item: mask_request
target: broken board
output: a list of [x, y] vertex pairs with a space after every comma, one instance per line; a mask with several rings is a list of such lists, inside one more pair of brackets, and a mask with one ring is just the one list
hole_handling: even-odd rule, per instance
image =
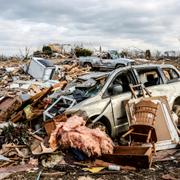
[[102, 159], [108, 162], [109, 162], [120, 165], [127, 166], [133, 166], [139, 168], [147, 168], [151, 167], [152, 159], [152, 148], [150, 147], [131, 146], [116, 146], [115, 145], [113, 154], [109, 154], [103, 155]]

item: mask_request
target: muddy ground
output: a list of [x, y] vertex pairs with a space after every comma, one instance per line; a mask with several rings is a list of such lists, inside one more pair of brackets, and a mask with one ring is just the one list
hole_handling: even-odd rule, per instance
[[[89, 180], [93, 179], [104, 180], [113, 180], [117, 179], [122, 180], [142, 180], [146, 179], [148, 180], [169, 179], [173, 180], [178, 179], [180, 179], [180, 161], [176, 159], [177, 160], [171, 160], [160, 162], [158, 162], [154, 163], [150, 169], [144, 169], [133, 171], [124, 171], [122, 170], [118, 172], [116, 171], [112, 172], [106, 171], [95, 174], [88, 173], [83, 171], [73, 172], [72, 170], [68, 170], [65, 172], [56, 171], [52, 170], [43, 170], [41, 174], [40, 179], [47, 180], [51, 179], [53, 180], [57, 179], [68, 180], [76, 179], [81, 180]], [[4, 179], [9, 179], [20, 180], [18, 179], [25, 180], [33, 180], [37, 178], [39, 173], [42, 170], [39, 170], [35, 172], [26, 172], [16, 173]]]

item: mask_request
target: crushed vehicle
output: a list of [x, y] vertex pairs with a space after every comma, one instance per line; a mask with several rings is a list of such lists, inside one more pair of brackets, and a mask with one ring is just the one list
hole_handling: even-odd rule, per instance
[[81, 57], [79, 58], [79, 62], [81, 66], [91, 67], [93, 69], [113, 69], [121, 67], [124, 67], [129, 65], [133, 65], [135, 62], [134, 60], [125, 58], [121, 58], [119, 54], [116, 52], [112, 51], [108, 51], [108, 52], [101, 53], [101, 55], [99, 56], [95, 56]]
[[[95, 85], [94, 88], [97, 91], [90, 92], [91, 88], [86, 88], [88, 89], [87, 93], [85, 92], [79, 96], [83, 98], [70, 108], [65, 109], [66, 114], [72, 114], [80, 110], [86, 112], [92, 123], [94, 127], [99, 127], [103, 128], [108, 132], [111, 137], [114, 137], [120, 133], [125, 132], [128, 128], [128, 123], [124, 106], [125, 101], [129, 100], [131, 97], [131, 93], [130, 89], [129, 84], [135, 85], [137, 84], [141, 84], [146, 87], [152, 96], [166, 96], [171, 109], [178, 114], [180, 103], [180, 74], [178, 70], [173, 66], [169, 65], [146, 64], [148, 65], [142, 65], [130, 66], [122, 68], [119, 68], [111, 72], [106, 74], [105, 82], [100, 86]], [[92, 95], [87, 97], [88, 92]], [[78, 93], [75, 90], [74, 93]]]
[[49, 96], [52, 100], [52, 104], [43, 112], [43, 117], [44, 121], [48, 120], [50, 117], [50, 119], [58, 115], [63, 113], [63, 112], [84, 100], [89, 98], [95, 96], [103, 86], [109, 74], [109, 72], [92, 72], [92, 73], [79, 76], [79, 77], [68, 84], [67, 85], [63, 91], [62, 90], [54, 92], [53, 94]]

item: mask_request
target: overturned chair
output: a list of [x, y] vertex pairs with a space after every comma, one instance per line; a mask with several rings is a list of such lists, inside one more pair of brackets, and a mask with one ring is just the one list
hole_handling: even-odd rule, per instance
[[137, 100], [136, 102], [137, 97], [135, 94], [134, 88], [138, 88], [139, 87], [142, 92], [143, 97], [145, 97], [146, 92], [150, 97], [150, 94], [141, 86], [143, 85], [140, 85], [136, 86], [130, 86], [130, 88], [132, 92], [132, 94], [135, 98], [133, 102], [133, 103], [127, 105], [129, 106], [125, 109], [129, 111], [129, 130], [121, 137], [124, 138], [129, 138], [129, 145], [138, 145], [139, 143], [143, 144], [144, 143], [151, 143], [153, 147], [154, 152], [155, 151], [155, 147], [154, 145], [156, 141], [157, 143], [157, 138], [155, 128], [154, 126], [156, 121], [157, 116], [158, 104], [144, 98], [139, 101]]
[[[131, 90], [132, 94], [135, 98], [130, 99], [125, 106], [129, 124], [129, 128], [128, 132], [121, 136], [125, 138], [129, 137], [129, 144], [134, 145], [139, 143], [144, 146], [148, 146], [151, 144], [154, 146], [153, 150], [159, 150], [175, 148], [179, 142], [179, 139], [177, 127], [174, 122], [171, 110], [166, 96], [154, 96], [152, 97], [148, 90], [141, 85], [134, 86], [140, 90], [141, 90], [143, 96], [139, 97], [135, 94], [134, 87], [130, 85]], [[147, 97], [147, 93], [149, 97]]]
[[146, 100], [143, 100], [134, 105], [134, 109], [131, 115], [132, 116], [129, 129], [127, 133], [125, 133], [122, 137], [124, 138], [128, 136], [129, 136], [129, 139], [130, 145], [136, 144], [140, 142], [143, 143], [152, 143], [152, 144], [154, 148], [154, 144], [157, 140], [157, 138], [154, 126], [156, 117], [157, 107], [158, 109], [158, 104], [156, 104], [150, 101]]
[[145, 90], [142, 85], [136, 85], [135, 88], [139, 88], [137, 89], [141, 91], [141, 96], [142, 97], [138, 98], [138, 95], [135, 94], [134, 87], [130, 85], [131, 92], [132, 91], [133, 98], [125, 102], [125, 105], [129, 123], [129, 130], [121, 137], [121, 139], [123, 143], [124, 139], [128, 140], [129, 144], [128, 146], [116, 146], [115, 145], [113, 154], [107, 155], [107, 153], [104, 157], [104, 159], [116, 164], [132, 166], [134, 166], [138, 168], [147, 168], [151, 167], [152, 161], [153, 152], [155, 152], [155, 144], [157, 140], [157, 137], [155, 129], [156, 122], [157, 116], [157, 112], [159, 105], [158, 103], [154, 102], [147, 98], [145, 98], [146, 94], [148, 94], [148, 96], [151, 96], [150, 93], [146, 92], [146, 88]]
[[133, 166], [143, 168], [147, 168], [151, 167], [153, 157], [153, 153], [156, 153], [156, 151], [166, 149], [175, 148], [179, 142], [179, 138], [178, 135], [167, 99], [165, 96], [152, 96], [144, 86], [140, 84], [140, 85], [130, 86], [133, 98], [125, 102], [125, 107], [129, 125], [129, 130], [121, 137], [122, 143], [125, 139], [129, 141], [129, 146], [115, 146], [113, 154], [108, 155], [108, 154], [104, 155], [104, 159], [109, 162], [115, 163], [116, 164]]

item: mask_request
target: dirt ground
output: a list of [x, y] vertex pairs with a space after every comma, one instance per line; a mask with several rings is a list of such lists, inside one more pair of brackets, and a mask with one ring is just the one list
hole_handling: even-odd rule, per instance
[[[93, 174], [81, 171], [75, 172], [77, 171], [68, 170], [65, 172], [59, 172], [51, 170], [46, 170], [42, 171], [40, 178], [40, 179], [47, 180], [51, 179], [52, 180], [58, 179], [67, 180], [71, 180], [75, 179], [82, 180], [91, 180], [95, 179], [102, 180], [116, 180], [114, 179], [121, 180], [143, 180], [147, 179], [148, 180], [169, 179], [173, 180], [178, 179], [180, 179], [180, 161], [178, 160], [170, 160], [168, 161], [158, 162], [153, 164], [153, 166], [149, 169], [145, 169], [134, 171], [124, 171], [122, 170], [118, 172], [117, 171], [113, 171], [109, 172], [109, 171]], [[40, 171], [39, 169], [38, 171], [34, 172], [23, 172], [14, 174], [4, 179], [9, 179], [20, 180], [18, 179], [25, 180], [33, 180], [37, 178]], [[59, 175], [56, 174], [59, 173]]]
[[76, 179], [81, 180], [90, 180], [94, 179], [103, 180], [113, 180], [111, 179], [117, 180], [115, 179], [122, 180], [135, 180], [133, 179], [144, 180], [144, 179], [151, 180], [165, 179], [174, 180], [179, 180], [180, 178], [180, 149], [175, 149], [177, 150], [168, 150], [157, 152], [157, 154], [153, 161], [152, 165], [150, 169], [138, 169], [135, 171], [127, 171], [123, 170], [117, 171], [111, 171], [105, 170], [101, 171], [98, 173], [91, 173], [83, 171], [81, 167], [73, 166], [69, 164], [62, 166], [55, 167], [51, 169], [46, 169], [40, 168], [34, 171], [28, 172], [22, 172], [13, 174], [3, 179], [26, 180], [31, 180], [38, 179], [49, 180], [49, 179], [53, 180], [57, 179], [68, 180]]

